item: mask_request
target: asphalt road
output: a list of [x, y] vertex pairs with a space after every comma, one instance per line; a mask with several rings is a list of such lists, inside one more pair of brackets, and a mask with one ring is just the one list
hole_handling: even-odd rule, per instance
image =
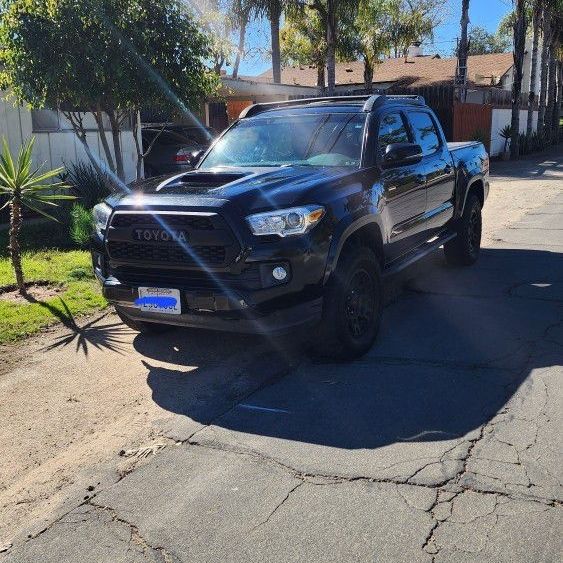
[[151, 339], [126, 331], [112, 315], [71, 328], [56, 329], [17, 348], [5, 349], [0, 385], [5, 399], [1, 408], [0, 536], [1, 562], [208, 562], [226, 561], [381, 562], [560, 561], [563, 552], [562, 481], [563, 345], [563, 156], [560, 150], [544, 159], [497, 165], [485, 214], [485, 240], [479, 263], [469, 269], [448, 269], [439, 253], [388, 283], [388, 301], [379, 341], [365, 358], [349, 364], [314, 363], [289, 341], [273, 342], [245, 336], [188, 333], [180, 330]]

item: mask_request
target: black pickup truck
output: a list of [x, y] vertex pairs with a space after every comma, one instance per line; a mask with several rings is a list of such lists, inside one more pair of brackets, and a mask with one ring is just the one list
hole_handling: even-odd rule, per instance
[[331, 356], [348, 359], [366, 353], [376, 338], [382, 313], [382, 279], [442, 246], [448, 263], [467, 266], [478, 258], [481, 235], [481, 210], [489, 191], [488, 156], [481, 142], [446, 143], [439, 121], [421, 97], [373, 95], [309, 99], [253, 105], [244, 110], [239, 120], [223, 133], [203, 155], [194, 155], [195, 170], [181, 174], [151, 179], [106, 200], [94, 209], [93, 267], [106, 295], [125, 324], [141, 332], [159, 332], [172, 325], [241, 332], [283, 333], [308, 324], [313, 327], [319, 349]]

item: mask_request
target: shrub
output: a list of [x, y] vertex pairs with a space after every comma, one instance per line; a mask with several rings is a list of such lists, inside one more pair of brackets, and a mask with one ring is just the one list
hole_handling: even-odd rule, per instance
[[73, 241], [82, 246], [86, 246], [88, 244], [92, 231], [92, 211], [79, 204], [75, 204], [72, 208], [70, 215], [71, 216], [70, 235]]
[[519, 133], [518, 138], [518, 151], [519, 155], [525, 155], [531, 152], [530, 143], [530, 137], [525, 133]]
[[71, 186], [71, 193], [75, 195], [81, 206], [87, 209], [91, 209], [98, 203], [107, 197], [111, 192], [112, 181], [109, 175], [99, 172], [90, 164], [79, 162], [68, 167], [64, 178], [65, 182]]

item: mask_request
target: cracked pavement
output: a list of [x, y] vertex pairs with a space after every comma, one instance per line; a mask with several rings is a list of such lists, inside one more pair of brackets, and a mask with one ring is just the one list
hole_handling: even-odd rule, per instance
[[[7, 398], [35, 383], [61, 418], [75, 416], [67, 445], [26, 465], [26, 456], [33, 458], [33, 431], [3, 429], [2, 438], [23, 444], [14, 462], [19, 477], [5, 471], [0, 482], [0, 562], [28, 562], [343, 561], [395, 562], [560, 561], [563, 550], [562, 488], [563, 338], [563, 155], [555, 152], [544, 159], [496, 164], [485, 212], [484, 246], [479, 262], [468, 270], [446, 268], [440, 252], [389, 282], [389, 300], [378, 342], [363, 359], [347, 364], [315, 363], [299, 352], [293, 341], [271, 343], [250, 337], [188, 333], [178, 330], [151, 340], [125, 332], [116, 351], [104, 339], [120, 330], [113, 316], [102, 318], [85, 337], [88, 355], [78, 346], [58, 345], [66, 335], [56, 330], [31, 343], [31, 351], [0, 376]], [[58, 365], [64, 390], [77, 378], [88, 393], [62, 406], [41, 376], [47, 365]], [[79, 434], [80, 417], [91, 422]]]

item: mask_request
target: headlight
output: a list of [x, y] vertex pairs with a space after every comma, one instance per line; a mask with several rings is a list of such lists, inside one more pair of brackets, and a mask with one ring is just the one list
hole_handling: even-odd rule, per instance
[[325, 211], [324, 207], [316, 205], [311, 205], [267, 212], [251, 215], [246, 218], [251, 230], [254, 235], [278, 235], [281, 237], [303, 234], [307, 232], [319, 222], [323, 216]]
[[102, 239], [104, 238], [105, 232], [112, 210], [106, 203], [101, 203], [94, 206], [93, 211], [93, 218], [94, 228], [97, 235]]

